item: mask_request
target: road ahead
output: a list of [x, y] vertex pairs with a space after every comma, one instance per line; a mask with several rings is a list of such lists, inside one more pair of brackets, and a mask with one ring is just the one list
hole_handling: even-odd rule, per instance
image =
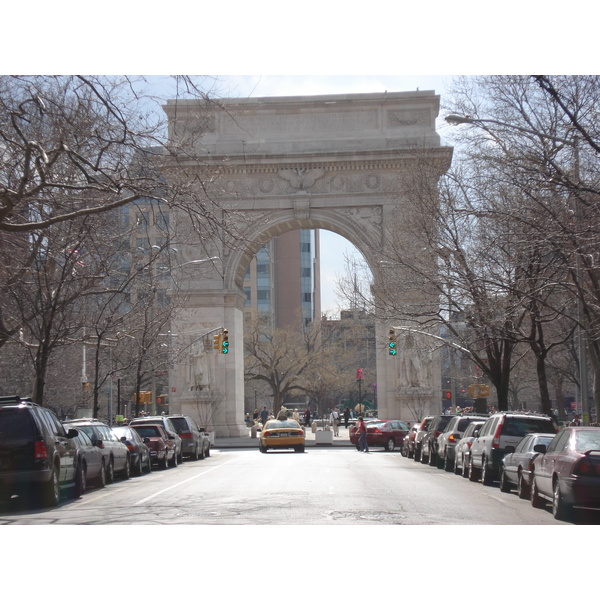
[[366, 455], [349, 448], [310, 448], [302, 455], [287, 450], [262, 454], [255, 450], [213, 450], [211, 457], [203, 461], [185, 462], [178, 467], [111, 484], [104, 489], [92, 489], [78, 500], [65, 500], [56, 508], [48, 510], [30, 510], [16, 503], [0, 510], [0, 524], [10, 524], [185, 525], [214, 524], [237, 525], [393, 525], [566, 525], [553, 518], [549, 510], [536, 509], [513, 493], [501, 493], [498, 486], [488, 487], [402, 457], [398, 451], [390, 453], [375, 449]]

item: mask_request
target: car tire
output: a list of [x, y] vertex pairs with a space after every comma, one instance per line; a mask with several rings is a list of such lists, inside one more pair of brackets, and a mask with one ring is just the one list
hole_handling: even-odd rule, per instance
[[197, 461], [200, 459], [201, 455], [199, 452], [198, 448], [198, 444], [196, 444], [194, 448], [194, 451], [191, 457], [193, 461]]
[[174, 454], [172, 458], [169, 462], [169, 466], [173, 468], [177, 467], [178, 463], [177, 456], [177, 454]]
[[144, 473], [143, 467], [142, 456], [143, 455], [139, 454], [137, 463], [136, 464], [135, 474], [136, 476], [140, 476]]
[[53, 507], [59, 504], [60, 496], [60, 492], [59, 469], [58, 465], [54, 464], [52, 468], [50, 479], [42, 484], [41, 485], [41, 492], [40, 496], [42, 505], [44, 507]]
[[463, 454], [461, 473], [461, 474], [463, 478], [469, 478], [470, 470], [469, 462], [467, 462]]
[[518, 475], [517, 488], [517, 493], [518, 497], [522, 499], [526, 499], [530, 498], [531, 491], [529, 485], [525, 483], [524, 479], [520, 471]]
[[476, 482], [480, 481], [479, 480], [479, 473], [478, 471], [473, 464], [473, 459], [471, 455], [469, 462], [469, 470], [468, 477], [469, 481]]
[[572, 507], [564, 501], [564, 498], [561, 492], [558, 480], [556, 478], [553, 487], [552, 513], [555, 519], [560, 520], [568, 520], [572, 519], [573, 513]]
[[125, 465], [121, 473], [121, 479], [126, 480], [130, 479], [131, 475], [131, 460], [129, 455], [128, 454], [125, 461]]
[[177, 461], [176, 459], [177, 464], [182, 464], [183, 460], [183, 455], [181, 451], [177, 456]]
[[295, 452], [302, 453], [303, 453], [305, 449], [304, 446], [299, 446], [301, 447], [296, 447], [294, 448]]
[[104, 459], [102, 459], [101, 468], [95, 483], [96, 487], [101, 488], [107, 487], [106, 486], [106, 468]]
[[200, 460], [204, 460], [206, 456], [206, 453], [203, 447], [202, 447], [200, 452], [198, 456], [199, 461]]
[[385, 450], [390, 452], [394, 450], [395, 448], [395, 441], [394, 439], [390, 437], [386, 442], [385, 446]]
[[500, 479], [500, 491], [506, 493], [510, 492], [512, 487], [512, 486], [508, 481], [506, 477], [506, 472], [504, 468], [501, 468]]
[[210, 457], [210, 444], [211, 443], [207, 444], [205, 455], [206, 458]]
[[541, 497], [538, 492], [535, 476], [533, 476], [532, 481], [530, 495], [530, 499], [531, 503], [534, 508], [541, 508], [544, 506], [545, 502]]
[[446, 452], [444, 457], [443, 464], [443, 468], [446, 472], [450, 472], [454, 470], [454, 465], [449, 459]]
[[87, 468], [85, 462], [82, 461], [78, 466], [76, 471], [75, 480], [75, 484], [73, 490], [73, 497], [77, 498], [81, 497], [84, 493], [86, 489]]
[[111, 484], [113, 483], [115, 479], [114, 466], [113, 457], [109, 458], [108, 464], [106, 468], [106, 482], [107, 484]]
[[152, 471], [152, 460], [150, 455], [148, 455], [148, 462], [146, 470], [146, 473], [151, 473]]
[[492, 486], [494, 479], [493, 474], [490, 468], [488, 459], [483, 454], [482, 458], [481, 481], [484, 486]]

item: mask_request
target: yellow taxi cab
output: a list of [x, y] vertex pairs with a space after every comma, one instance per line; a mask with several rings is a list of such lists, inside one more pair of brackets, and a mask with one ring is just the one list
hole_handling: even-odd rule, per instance
[[269, 449], [287, 449], [292, 448], [297, 452], [304, 452], [305, 448], [305, 436], [304, 431], [297, 421], [289, 418], [283, 419], [271, 419], [266, 422], [259, 436], [259, 450], [264, 453]]

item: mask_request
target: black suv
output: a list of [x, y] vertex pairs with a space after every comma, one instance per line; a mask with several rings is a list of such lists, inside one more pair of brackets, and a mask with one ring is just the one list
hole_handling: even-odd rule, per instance
[[422, 441], [421, 456], [421, 463], [427, 463], [432, 466], [437, 466], [438, 456], [438, 448], [437, 441], [438, 437], [445, 429], [454, 416], [450, 414], [443, 414], [433, 418]]
[[515, 447], [528, 433], [557, 433], [557, 429], [552, 418], [546, 415], [527, 413], [502, 412], [493, 414], [475, 436], [470, 451], [470, 459], [469, 480], [478, 481], [480, 477], [483, 485], [490, 485], [498, 479], [503, 457], [507, 446]]
[[192, 418], [187, 415], [170, 415], [168, 418], [173, 424], [178, 433], [182, 443], [182, 456], [197, 460], [210, 456], [210, 441], [203, 429], [199, 428], [197, 424]]
[[0, 486], [1, 500], [8, 500], [14, 494], [28, 494], [47, 508], [59, 504], [61, 487], [71, 488], [75, 497], [81, 495], [83, 474], [77, 446], [73, 440], [79, 433], [73, 429], [66, 430], [52, 411], [33, 402], [28, 398], [21, 398], [17, 396], [0, 397]]

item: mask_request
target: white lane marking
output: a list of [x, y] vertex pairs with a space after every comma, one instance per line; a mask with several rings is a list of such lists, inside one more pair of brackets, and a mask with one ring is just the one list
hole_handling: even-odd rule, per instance
[[163, 489], [134, 503], [134, 505], [138, 505], [148, 501], [164, 493], [196, 479], [208, 473], [226, 465], [228, 465], [235, 461], [240, 459], [240, 457], [236, 457], [226, 463], [213, 467], [196, 475], [178, 483], [171, 486]]

